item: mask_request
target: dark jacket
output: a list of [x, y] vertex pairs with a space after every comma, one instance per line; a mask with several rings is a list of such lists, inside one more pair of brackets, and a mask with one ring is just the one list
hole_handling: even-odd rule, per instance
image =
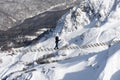
[[55, 42], [58, 43], [60, 41], [58, 36], [55, 37]]

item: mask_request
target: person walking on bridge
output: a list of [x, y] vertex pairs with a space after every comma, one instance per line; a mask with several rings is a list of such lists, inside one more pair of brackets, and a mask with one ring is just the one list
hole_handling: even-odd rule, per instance
[[60, 40], [58, 36], [55, 37], [55, 42], [56, 44], [54, 49], [59, 49], [58, 46], [58, 44]]

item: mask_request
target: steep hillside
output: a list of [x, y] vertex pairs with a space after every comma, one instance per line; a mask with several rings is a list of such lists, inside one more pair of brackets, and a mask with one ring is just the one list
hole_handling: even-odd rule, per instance
[[[25, 42], [28, 45], [33, 42], [32, 40], [39, 37], [40, 38], [39, 36], [42, 36], [48, 31], [46, 30], [54, 29], [60, 17], [68, 11], [69, 11], [69, 9], [78, 4], [81, 0], [62, 0], [58, 1], [50, 0], [33, 0], [35, 1], [29, 0], [19, 0], [21, 1], [15, 0], [4, 0], [0, 1], [0, 18], [1, 16], [0, 25], [0, 46], [3, 50], [7, 49], [11, 47], [19, 47], [26, 46]], [[11, 42], [13, 45], [9, 47], [8, 45], [10, 44]], [[44, 32], [45, 30], [46, 32]], [[29, 32], [30, 31], [32, 32]], [[41, 34], [42, 33], [44, 34]]]
[[[76, 6], [69, 11], [60, 18], [55, 29], [47, 35], [40, 38], [36, 44], [25, 47], [17, 48], [13, 48], [9, 51], [5, 52], [1, 52], [0, 56], [0, 79], [3, 80], [57, 80], [119, 80], [120, 78], [119, 76], [120, 72], [120, 58], [119, 60], [120, 54], [120, 1], [118, 0], [86, 0], [83, 2], [79, 4], [81, 5]], [[59, 36], [60, 39], [59, 44], [59, 49], [55, 50], [54, 51], [55, 43], [55, 36]]]
[[[0, 25], [0, 30], [6, 30], [16, 25], [21, 23], [22, 22], [26, 19], [37, 15], [44, 12], [52, 9], [57, 10], [65, 9], [66, 8], [70, 6], [74, 5], [74, 0], [72, 1], [73, 0], [33, 0], [35, 1], [31, 0], [1, 0], [0, 3], [0, 18], [1, 16]], [[79, 1], [81, 0], [77, 0], [75, 1]], [[65, 2], [67, 1], [67, 3]]]

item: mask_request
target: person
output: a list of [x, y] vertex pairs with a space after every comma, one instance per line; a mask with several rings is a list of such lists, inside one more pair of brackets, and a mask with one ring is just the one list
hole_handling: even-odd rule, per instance
[[60, 40], [58, 36], [55, 37], [55, 42], [56, 44], [54, 49], [60, 49], [58, 47], [58, 43]]

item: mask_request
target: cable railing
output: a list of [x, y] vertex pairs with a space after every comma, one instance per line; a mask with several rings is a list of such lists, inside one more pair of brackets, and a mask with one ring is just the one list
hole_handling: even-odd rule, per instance
[[12, 49], [5, 51], [1, 51], [2, 53], [6, 52], [4, 53], [14, 53], [27, 52], [27, 53], [32, 52], [47, 52], [52, 51], [50, 52], [54, 51], [67, 50], [73, 50], [78, 49], [91, 48], [102, 46], [111, 46], [111, 44], [114, 44], [120, 42], [120, 40], [115, 40], [113, 41], [109, 41], [96, 43], [84, 45], [78, 46], [64, 46], [58, 49], [51, 48], [47, 47], [46, 48], [42, 47], [36, 48], [38, 49], [31, 49], [33, 48], [22, 50], [24, 49]]

